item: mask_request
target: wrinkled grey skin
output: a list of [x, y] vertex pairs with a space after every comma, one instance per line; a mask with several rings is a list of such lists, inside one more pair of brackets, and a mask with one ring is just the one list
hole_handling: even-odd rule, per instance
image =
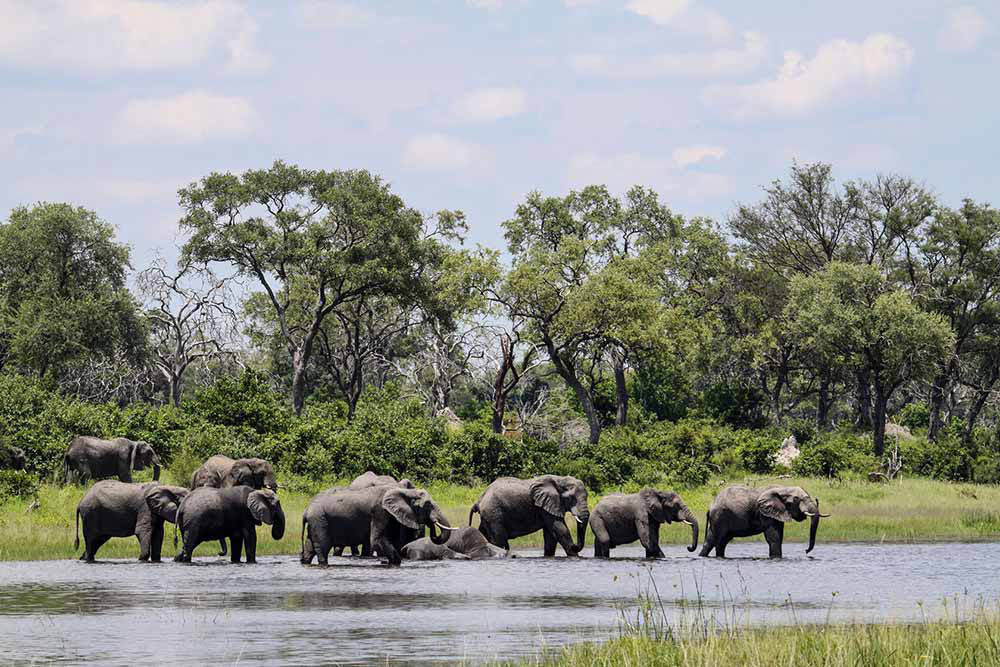
[[[577, 556], [584, 546], [589, 513], [586, 487], [580, 480], [569, 476], [544, 475], [528, 479], [505, 477], [494, 481], [484, 492], [470, 510], [468, 525], [472, 525], [472, 515], [478, 511], [481, 518], [479, 530], [489, 542], [510, 552], [509, 540], [541, 530], [544, 537], [544, 554], [548, 557], [554, 556], [557, 543], [561, 545], [568, 556]], [[573, 543], [564, 518], [567, 512], [571, 513], [577, 520], [577, 544]]]
[[411, 481], [407, 479], [397, 480], [393, 477], [389, 475], [378, 475], [371, 471], [367, 471], [354, 479], [347, 488], [354, 490], [362, 489], [377, 486], [395, 486], [412, 489], [415, 487]]
[[163, 521], [174, 522], [179, 505], [189, 492], [187, 488], [161, 485], [157, 482], [136, 484], [104, 479], [94, 484], [83, 497], [76, 510], [76, 536], [74, 547], [78, 549], [80, 528], [82, 522], [85, 550], [79, 559], [93, 562], [100, 547], [112, 537], [137, 536], [140, 546], [139, 561], [160, 562], [164, 530]]
[[451, 531], [451, 535], [445, 544], [436, 544], [426, 537], [415, 540], [403, 546], [401, 553], [405, 558], [413, 560], [441, 560], [445, 559], [476, 560], [507, 557], [507, 551], [489, 543], [479, 530], [470, 526], [464, 526]]
[[180, 530], [183, 543], [182, 551], [174, 558], [179, 562], [189, 562], [196, 547], [203, 541], [229, 539], [231, 543], [231, 562], [240, 563], [241, 551], [245, 549], [247, 563], [256, 563], [256, 526], [264, 523], [272, 526], [271, 535], [277, 541], [283, 537], [285, 526], [285, 515], [276, 494], [270, 489], [257, 490], [243, 485], [225, 488], [200, 487], [191, 491], [178, 508], [176, 525]]
[[763, 533], [768, 544], [770, 558], [782, 558], [783, 524], [790, 520], [801, 521], [811, 519], [807, 554], [813, 549], [820, 516], [818, 499], [814, 499], [800, 487], [779, 487], [757, 488], [742, 486], [730, 486], [720, 492], [712, 502], [708, 511], [705, 540], [699, 556], [708, 556], [714, 548], [717, 557], [725, 557], [726, 546], [734, 537], [747, 537]]
[[[267, 488], [277, 492], [278, 486], [272, 465], [265, 460], [258, 458], [233, 459], [223, 455], [214, 455], [208, 459], [192, 474], [191, 489], [202, 487], [227, 488], [242, 485], [257, 489]], [[225, 556], [228, 550], [224, 538], [220, 543], [220, 556]]]
[[142, 470], [152, 464], [154, 481], [159, 479], [161, 462], [151, 445], [144, 441], [134, 441], [124, 438], [105, 440], [89, 436], [77, 436], [72, 440], [64, 457], [64, 473], [67, 482], [73, 481], [94, 480], [117, 476], [120, 482], [132, 482], [131, 470]]
[[687, 551], [692, 552], [698, 547], [698, 522], [678, 494], [671, 491], [661, 491], [653, 489], [644, 489], [638, 493], [626, 495], [622, 494], [611, 494], [601, 499], [595, 507], [590, 517], [589, 525], [595, 537], [595, 557], [608, 558], [612, 548], [639, 540], [643, 547], [647, 558], [663, 558], [664, 554], [659, 545], [659, 526], [664, 523], [685, 522], [692, 528], [692, 542]]
[[0, 469], [20, 470], [24, 469], [26, 462], [26, 454], [24, 450], [18, 447], [0, 444]]
[[452, 530], [444, 514], [425, 490], [386, 486], [374, 486], [355, 490], [347, 489], [315, 496], [303, 515], [301, 563], [311, 563], [314, 555], [322, 566], [328, 564], [328, 554], [332, 548], [361, 544], [370, 546], [370, 550], [394, 565], [401, 563], [400, 548], [415, 538], [423, 525], [430, 528], [432, 541], [437, 544], [446, 543]]

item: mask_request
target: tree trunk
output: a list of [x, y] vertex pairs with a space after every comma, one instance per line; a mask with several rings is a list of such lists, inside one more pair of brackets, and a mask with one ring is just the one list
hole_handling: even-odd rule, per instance
[[829, 411], [831, 406], [830, 387], [831, 386], [830, 373], [828, 369], [824, 369], [821, 373], [817, 402], [817, 412], [816, 421], [818, 430], [826, 430], [829, 420]]
[[939, 434], [944, 422], [942, 415], [944, 400], [949, 377], [946, 373], [942, 373], [935, 377], [931, 387], [929, 402], [929, 414], [928, 439], [934, 442], [938, 441]]
[[304, 405], [306, 384], [305, 369], [305, 362], [298, 353], [293, 360], [293, 366], [292, 383], [291, 388], [293, 409], [297, 417], [301, 415]]
[[998, 380], [1000, 380], [1000, 366], [994, 365], [991, 369], [988, 382], [982, 387], [977, 390], [977, 397], [967, 416], [967, 420], [964, 437], [966, 442], [971, 442], [975, 425]]
[[570, 386], [579, 401], [588, 421], [590, 432], [589, 442], [596, 445], [599, 441], [601, 430], [601, 424], [590, 394], [576, 376], [571, 366], [561, 357], [552, 340], [548, 336], [543, 334], [543, 338], [550, 360], [562, 379]]
[[880, 385], [876, 383], [874, 400], [873, 429], [874, 454], [877, 458], [881, 458], [884, 454], [885, 427], [886, 425], [886, 412], [888, 397]]
[[872, 396], [870, 378], [869, 373], [867, 369], [863, 369], [856, 372], [856, 398], [858, 413], [856, 423], [857, 427], [863, 430], [872, 430], [875, 425], [875, 419], [872, 413]]
[[170, 399], [172, 403], [175, 407], [179, 407], [181, 400], [181, 381], [180, 377], [175, 375], [176, 376], [171, 377], [169, 385]]
[[627, 422], [628, 398], [624, 365], [624, 355], [615, 355], [614, 372], [616, 391], [617, 407], [616, 424], [623, 427]]
[[504, 424], [503, 424], [505, 413], [506, 401], [504, 395], [497, 395], [492, 406], [492, 429], [495, 433], [503, 435], [504, 431]]

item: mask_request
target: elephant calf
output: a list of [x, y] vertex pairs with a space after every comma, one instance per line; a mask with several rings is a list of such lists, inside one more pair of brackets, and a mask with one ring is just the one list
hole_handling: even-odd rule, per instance
[[182, 551], [174, 558], [179, 562], [190, 562], [193, 552], [201, 542], [230, 538], [232, 563], [240, 563], [241, 553], [245, 548], [247, 564], [256, 562], [256, 526], [262, 523], [272, 525], [272, 538], [279, 541], [285, 532], [285, 515], [276, 494], [269, 489], [257, 490], [247, 486], [238, 486], [229, 488], [218, 489], [210, 487], [201, 487], [190, 492], [178, 509], [176, 525], [180, 530], [183, 543]]
[[436, 544], [426, 537], [415, 540], [403, 546], [401, 553], [405, 558], [413, 560], [440, 560], [444, 559], [477, 560], [495, 558], [503, 558], [507, 556], [506, 550], [489, 543], [478, 529], [468, 526], [454, 529], [445, 544]]
[[790, 520], [802, 521], [807, 518], [811, 520], [807, 554], [814, 548], [819, 519], [830, 515], [819, 513], [819, 499], [812, 498], [802, 487], [770, 487], [762, 489], [736, 485], [722, 490], [712, 502], [708, 511], [705, 540], [699, 556], [708, 556], [714, 548], [717, 557], [724, 558], [726, 546], [734, 537], [747, 537], [763, 533], [768, 544], [770, 558], [782, 558], [783, 525]]
[[98, 549], [112, 537], [136, 536], [140, 544], [140, 561], [160, 562], [165, 520], [174, 523], [179, 505], [190, 491], [182, 487], [167, 486], [156, 483], [136, 484], [107, 480], [98, 482], [91, 487], [80, 502], [76, 511], [76, 536], [74, 548], [79, 549], [80, 524], [82, 520], [85, 548], [81, 559], [93, 563]]
[[665, 556], [659, 546], [659, 526], [664, 523], [682, 522], [690, 526], [692, 531], [692, 543], [687, 550], [692, 553], [698, 545], [698, 522], [676, 492], [645, 489], [637, 493], [628, 495], [616, 494], [605, 496], [591, 512], [590, 525], [595, 537], [595, 557], [608, 558], [612, 548], [639, 540], [645, 550], [646, 558], [661, 558]]

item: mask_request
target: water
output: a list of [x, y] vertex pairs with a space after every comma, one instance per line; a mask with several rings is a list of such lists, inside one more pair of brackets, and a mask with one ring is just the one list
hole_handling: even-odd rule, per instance
[[1000, 544], [868, 545], [819, 545], [809, 558], [801, 544], [786, 544], [784, 561], [766, 561], [766, 543], [757, 541], [730, 544], [728, 560], [695, 558], [682, 547], [664, 547], [667, 559], [651, 562], [640, 559], [639, 548], [618, 548], [612, 561], [535, 558], [541, 552], [525, 551], [517, 560], [408, 562], [397, 568], [382, 567], [372, 560], [338, 558], [330, 568], [302, 567], [294, 557], [265, 557], [256, 565], [233, 565], [219, 558], [198, 559], [190, 565], [111, 561], [88, 565], [78, 561], [0, 562], [0, 655], [6, 660], [64, 663], [99, 662], [105, 664], [321, 664], [472, 662], [512, 659], [571, 642], [605, 638], [617, 634], [622, 607], [634, 610], [639, 593], [652, 591], [654, 583], [668, 616], [677, 618], [683, 601], [701, 600], [701, 613], [713, 614], [722, 622], [743, 624], [910, 620], [942, 615], [945, 598], [995, 601], [1000, 595], [995, 569], [1000, 559]]

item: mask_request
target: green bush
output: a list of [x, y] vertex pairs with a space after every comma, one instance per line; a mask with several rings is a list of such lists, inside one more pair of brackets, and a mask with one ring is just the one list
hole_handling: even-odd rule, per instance
[[758, 429], [764, 427], [767, 422], [765, 415], [766, 398], [762, 392], [756, 388], [724, 383], [716, 383], [705, 390], [702, 396], [702, 407], [707, 414], [727, 425], [736, 428]]
[[847, 472], [866, 474], [878, 468], [880, 463], [871, 455], [872, 447], [870, 437], [856, 434], [846, 428], [829, 433], [818, 435], [816, 439], [801, 448], [800, 456], [793, 464], [793, 471], [800, 475], [832, 477], [840, 476]]
[[293, 418], [293, 414], [286, 400], [271, 388], [263, 374], [250, 370], [237, 377], [223, 377], [209, 387], [198, 389], [193, 399], [185, 406], [196, 416], [211, 424], [238, 427], [249, 429], [261, 435], [286, 432]]
[[501, 476], [521, 476], [528, 468], [529, 456], [524, 442], [505, 437], [494, 432], [491, 427], [482, 422], [467, 422], [460, 428], [449, 434], [446, 458], [450, 471], [451, 480], [461, 482], [475, 482], [488, 483]]
[[814, 440], [817, 436], [818, 430], [815, 422], [810, 419], [791, 419], [786, 424], [787, 428], [791, 435], [795, 437], [797, 445], [800, 448]]
[[902, 425], [911, 431], [928, 428], [930, 420], [930, 411], [929, 406], [925, 403], [909, 403], [902, 408], [894, 418], [895, 423]]
[[776, 463], [777, 447], [773, 440], [765, 435], [759, 435], [753, 432], [742, 432], [745, 434], [736, 448], [740, 461], [745, 469], [755, 474], [766, 474], [772, 472]]
[[39, 487], [39, 480], [35, 475], [23, 470], [0, 470], [0, 502], [12, 498], [30, 498], [37, 494]]

